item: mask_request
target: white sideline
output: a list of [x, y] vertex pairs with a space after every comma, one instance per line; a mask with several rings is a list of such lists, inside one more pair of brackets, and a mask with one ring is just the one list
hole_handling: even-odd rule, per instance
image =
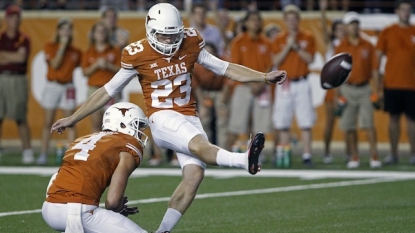
[[[388, 182], [401, 181], [415, 178], [398, 178], [380, 178], [361, 180], [346, 181], [325, 183], [304, 185], [271, 188], [254, 190], [245, 190], [228, 192], [200, 194], [196, 195], [195, 199], [202, 199], [218, 197], [238, 196], [247, 195], [260, 194], [273, 193], [294, 191], [314, 189], [351, 186], [372, 184]], [[170, 197], [163, 197], [161, 198], [154, 198], [138, 200], [134, 200], [127, 202], [130, 204], [140, 204], [161, 202], [165, 202], [169, 201]], [[8, 212], [4, 212], [0, 213], [0, 217], [28, 214], [39, 213], [41, 212], [41, 209], [37, 209], [33, 210], [15, 211]], [[102, 202], [99, 206], [103, 206]]]
[[[255, 176], [250, 175], [247, 171], [240, 169], [225, 169], [207, 168], [205, 174], [206, 177], [224, 178], [241, 177], [287, 177], [305, 179], [347, 178], [354, 179], [377, 178], [404, 178], [415, 179], [415, 173], [410, 171], [406, 172], [402, 171], [378, 171], [370, 170], [366, 171], [344, 170], [295, 170], [287, 169], [289, 170], [277, 169], [264, 169]], [[0, 174], [9, 175], [31, 175], [50, 176], [58, 171], [58, 167], [39, 167], [35, 166], [31, 167], [16, 167], [0, 166]], [[132, 173], [131, 178], [153, 176], [182, 176], [181, 168], [138, 168]]]

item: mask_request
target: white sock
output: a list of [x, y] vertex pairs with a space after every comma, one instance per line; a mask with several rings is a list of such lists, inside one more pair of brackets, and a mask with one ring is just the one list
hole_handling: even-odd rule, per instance
[[166, 231], [170, 232], [178, 222], [182, 216], [182, 214], [176, 210], [171, 208], [168, 208], [158, 229], [156, 232], [166, 232]]
[[247, 161], [246, 154], [244, 153], [236, 153], [230, 152], [226, 150], [220, 149], [217, 154], [216, 163], [220, 166], [235, 167], [242, 168], [246, 169], [246, 159]]

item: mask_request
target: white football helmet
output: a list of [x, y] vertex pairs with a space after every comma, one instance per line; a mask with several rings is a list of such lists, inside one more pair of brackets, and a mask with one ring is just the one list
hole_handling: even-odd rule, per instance
[[140, 130], [142, 130], [148, 127], [148, 122], [147, 118], [141, 108], [134, 104], [127, 102], [122, 102], [111, 105], [106, 111], [103, 116], [103, 121], [102, 130], [109, 130], [115, 132], [119, 132], [127, 134], [133, 136], [145, 147], [148, 137]]
[[[177, 52], [182, 42], [183, 38], [183, 34], [184, 28], [182, 18], [178, 9], [174, 6], [168, 3], [160, 3], [155, 5], [150, 8], [147, 14], [145, 23], [146, 31], [146, 35], [149, 43], [153, 49], [162, 54], [170, 56]], [[164, 34], [172, 36], [174, 40], [172, 44], [166, 44], [158, 41], [156, 34]]]

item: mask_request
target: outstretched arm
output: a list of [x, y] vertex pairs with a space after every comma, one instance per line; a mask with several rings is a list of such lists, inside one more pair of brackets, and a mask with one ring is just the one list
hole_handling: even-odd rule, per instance
[[222, 76], [224, 75], [233, 80], [241, 82], [259, 82], [276, 83], [281, 84], [285, 81], [286, 75], [286, 71], [273, 71], [266, 73], [260, 72], [234, 63], [230, 63], [222, 60], [210, 54], [205, 50], [203, 48], [199, 55], [197, 62], [201, 65], [215, 73]]
[[258, 82], [275, 83], [282, 84], [285, 80], [286, 76], [286, 72], [284, 71], [272, 71], [268, 73], [265, 73], [254, 70], [241, 65], [236, 64], [232, 63], [229, 63], [224, 75], [228, 77], [233, 80], [241, 82]]
[[57, 130], [59, 134], [64, 131], [66, 127], [73, 127], [76, 123], [92, 113], [96, 111], [102, 107], [110, 101], [110, 99], [122, 90], [138, 73], [133, 69], [127, 69], [121, 68], [113, 78], [103, 87], [99, 89], [89, 97], [86, 101], [74, 114], [69, 117], [60, 119], [53, 124], [51, 130], [52, 131]]

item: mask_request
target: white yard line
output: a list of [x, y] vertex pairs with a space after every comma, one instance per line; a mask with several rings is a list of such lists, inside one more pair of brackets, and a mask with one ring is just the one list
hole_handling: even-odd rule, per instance
[[[335, 178], [354, 179], [377, 178], [404, 178], [415, 179], [415, 172], [391, 171], [366, 171], [344, 170], [295, 170], [287, 169], [289, 170], [277, 169], [263, 169], [261, 172], [254, 176], [243, 170], [239, 169], [218, 169], [214, 168], [210, 169], [208, 168], [205, 173], [206, 177], [226, 178], [239, 177], [287, 177], [305, 179], [320, 179]], [[52, 176], [58, 169], [58, 167], [0, 167], [0, 174], [9, 175], [29, 175]], [[157, 176], [182, 176], [181, 168], [137, 168], [131, 176], [132, 178], [136, 177]]]
[[[247, 190], [227, 192], [216, 193], [212, 193], [200, 194], [196, 195], [196, 199], [202, 199], [220, 197], [238, 196], [247, 195], [261, 194], [272, 193], [284, 192], [317, 189], [352, 186], [373, 184], [398, 181], [409, 179], [415, 179], [412, 177], [410, 178], [386, 177], [380, 178], [360, 180], [333, 182], [316, 184], [302, 185], [283, 187], [269, 188], [265, 189]], [[129, 201], [129, 204], [139, 204], [150, 203], [165, 202], [169, 201], [170, 197], [163, 197], [161, 198], [154, 198], [138, 200], [133, 200]], [[8, 212], [4, 212], [0, 213], [0, 217], [28, 214], [39, 213], [41, 212], [41, 209], [37, 209], [33, 210], [15, 211]], [[99, 205], [103, 206], [103, 202]]]

